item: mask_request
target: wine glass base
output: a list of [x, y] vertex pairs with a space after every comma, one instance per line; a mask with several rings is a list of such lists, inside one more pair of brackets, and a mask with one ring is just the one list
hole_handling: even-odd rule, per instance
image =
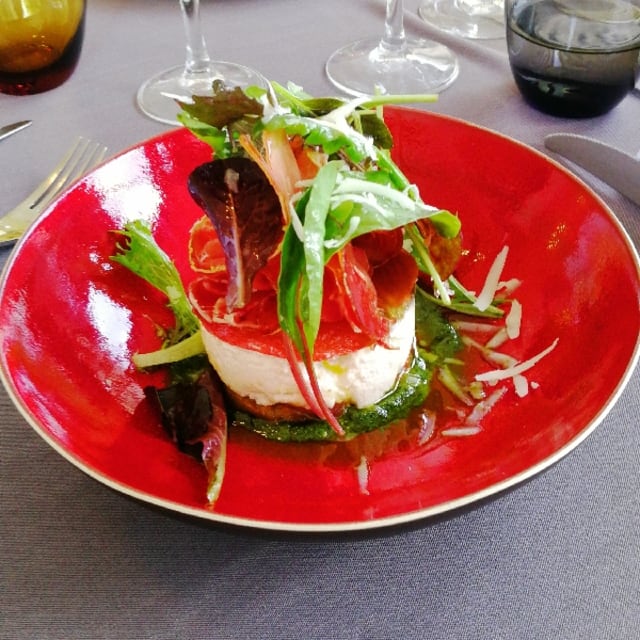
[[459, 70], [457, 58], [448, 48], [438, 43], [427, 40], [415, 39], [406, 40], [401, 47], [388, 47], [378, 38], [369, 38], [352, 43], [334, 52], [327, 61], [325, 67], [328, 78], [338, 89], [352, 96], [393, 95], [411, 95], [431, 93], [438, 93], [450, 85], [457, 77]]
[[186, 74], [184, 65], [171, 68], [154, 76], [142, 84], [137, 93], [137, 104], [141, 111], [149, 117], [163, 123], [175, 125], [179, 124], [176, 116], [180, 110], [176, 100], [189, 101], [193, 95], [211, 95], [213, 80], [222, 80], [227, 86], [232, 88], [237, 86], [244, 88], [251, 85], [255, 85], [267, 88], [269, 82], [260, 73], [248, 67], [234, 63], [221, 61], [211, 62], [208, 72]]
[[419, 6], [419, 15], [426, 23], [440, 30], [466, 38], [475, 39], [496, 39], [505, 37], [504, 13], [498, 10], [484, 14], [480, 12], [471, 13], [461, 8], [456, 0], [426, 0]]

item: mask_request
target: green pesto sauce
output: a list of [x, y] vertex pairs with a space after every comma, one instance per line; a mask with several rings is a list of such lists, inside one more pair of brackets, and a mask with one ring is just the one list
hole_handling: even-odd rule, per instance
[[360, 409], [349, 405], [340, 416], [339, 421], [345, 432], [345, 437], [340, 439], [327, 422], [319, 420], [300, 423], [273, 422], [254, 417], [240, 411], [233, 412], [230, 417], [233, 425], [241, 426], [268, 439], [283, 442], [310, 442], [344, 440], [386, 426], [395, 421], [406, 417], [413, 408], [423, 404], [429, 391], [433, 368], [416, 352], [410, 366], [400, 377], [394, 389], [374, 405]]

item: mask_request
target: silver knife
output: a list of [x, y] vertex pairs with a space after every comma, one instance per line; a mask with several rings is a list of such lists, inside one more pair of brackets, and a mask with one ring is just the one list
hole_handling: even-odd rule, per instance
[[33, 121], [28, 120], [22, 121], [1, 127], [0, 128], [0, 140], [1, 140], [29, 126], [33, 123], [31, 122]]
[[640, 206], [640, 158], [629, 154], [597, 140], [576, 134], [559, 133], [547, 135], [545, 139], [545, 144], [548, 149], [561, 155], [587, 170], [595, 176], [609, 185]]

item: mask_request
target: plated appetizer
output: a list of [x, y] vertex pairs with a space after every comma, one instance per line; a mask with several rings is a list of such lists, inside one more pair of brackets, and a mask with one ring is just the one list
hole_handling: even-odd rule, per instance
[[[504, 340], [518, 336], [521, 309], [510, 296], [519, 283], [500, 281], [508, 250], [498, 255], [478, 296], [468, 291], [453, 275], [463, 249], [460, 220], [452, 213], [427, 205], [390, 156], [392, 141], [380, 108], [394, 97], [348, 101], [307, 96], [299, 87], [272, 85], [270, 92], [255, 88], [244, 91], [214, 84], [214, 94], [182, 105], [181, 122], [212, 148], [212, 161], [194, 168], [188, 182], [189, 191], [204, 213], [193, 225], [188, 250], [194, 276], [185, 290], [179, 273], [141, 221], [126, 225], [114, 259], [165, 293], [176, 318], [176, 325], [164, 330], [160, 350], [133, 358], [137, 368], [167, 367], [171, 378], [166, 388], [148, 390], [162, 412], [164, 426], [181, 448], [201, 456], [209, 472], [208, 502], [214, 505], [222, 484], [228, 428], [246, 428], [272, 440], [300, 442], [347, 440], [402, 420], [431, 421], [434, 413], [427, 399], [435, 379], [458, 404], [459, 424], [450, 428], [451, 435], [473, 434], [483, 416], [504, 392], [504, 387], [491, 387], [502, 380], [513, 382], [521, 395], [529, 391], [524, 372], [555, 346], [521, 364], [504, 357], [494, 349]], [[469, 378], [461, 352], [466, 343], [494, 367]], [[480, 322], [492, 332], [493, 342], [482, 345], [464, 333], [478, 332]]]

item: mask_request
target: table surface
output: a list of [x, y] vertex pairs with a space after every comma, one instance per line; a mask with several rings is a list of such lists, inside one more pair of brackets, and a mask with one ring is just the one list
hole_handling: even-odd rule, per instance
[[[25, 422], [4, 391], [0, 390], [0, 480], [2, 503], [0, 526], [0, 639], [257, 638], [518, 638], [637, 638], [640, 619], [640, 376], [635, 373], [614, 408], [590, 437], [565, 458], [525, 484], [469, 509], [407, 527], [357, 535], [297, 536], [214, 526], [144, 505], [105, 488], [62, 459]], [[32, 118], [33, 127], [0, 143], [0, 211], [8, 210], [35, 186], [52, 165], [52, 159], [79, 134], [104, 142], [113, 154], [169, 128], [144, 117], [135, 107], [135, 93], [143, 78], [185, 59], [182, 23], [177, 0], [89, 0], [85, 43], [80, 64], [71, 79], [57, 90], [31, 97], [0, 96], [0, 123]], [[292, 80], [317, 96], [335, 93], [324, 74], [324, 62], [334, 49], [354, 39], [382, 33], [384, 6], [375, 1], [313, 0], [204, 0], [201, 10], [204, 30], [212, 56], [242, 62], [281, 82]], [[640, 148], [640, 96], [630, 95], [606, 117], [566, 121], [535, 112], [522, 102], [510, 74], [503, 41], [473, 41], [454, 38], [425, 26], [417, 16], [417, 2], [405, 2], [405, 26], [409, 35], [422, 35], [445, 43], [458, 54], [462, 68], [458, 79], [429, 109], [486, 126], [542, 150], [544, 134], [563, 130], [590, 135], [634, 153]], [[637, 247], [640, 243], [640, 208], [591, 176], [573, 168], [611, 206]], [[0, 265], [5, 264], [10, 250], [1, 250]]]

